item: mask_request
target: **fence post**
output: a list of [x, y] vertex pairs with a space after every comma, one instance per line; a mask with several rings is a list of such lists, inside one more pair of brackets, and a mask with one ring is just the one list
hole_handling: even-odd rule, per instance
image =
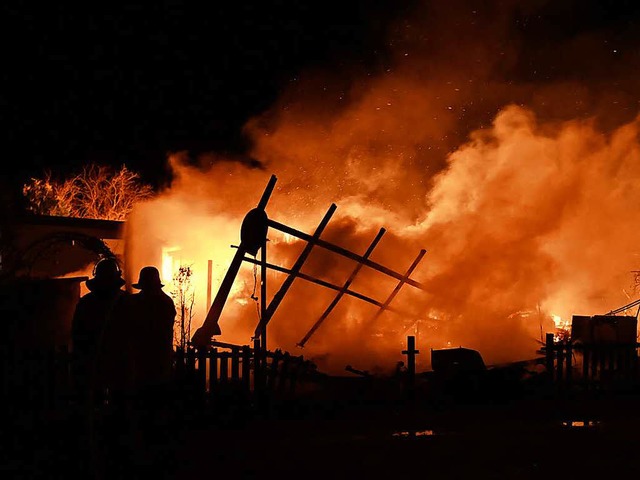
[[547, 333], [546, 336], [545, 350], [546, 364], [546, 369], [549, 375], [550, 380], [553, 382], [554, 376], [554, 361], [555, 357], [554, 344], [554, 333]]
[[566, 344], [566, 382], [569, 387], [571, 387], [573, 378], [573, 371], [572, 367], [573, 353], [572, 343], [570, 339]]
[[558, 342], [560, 343], [556, 346], [557, 354], [557, 358], [556, 367], [557, 373], [556, 380], [557, 384], [563, 387], [566, 379], [564, 377], [563, 372], [564, 364], [565, 344], [562, 342]]
[[591, 351], [590, 360], [591, 365], [590, 372], [590, 382], [592, 382], [592, 386], [597, 377], [599, 369], [598, 370], [599, 361], [600, 349], [592, 344], [589, 347]]
[[195, 370], [195, 363], [196, 361], [195, 352], [194, 348], [190, 348], [186, 351], [185, 356], [185, 364], [186, 370], [190, 378], [193, 374]]
[[407, 367], [406, 388], [406, 392], [409, 397], [413, 397], [414, 393], [415, 380], [416, 368], [416, 355], [420, 352], [415, 347], [415, 336], [407, 336], [407, 349], [402, 351], [402, 354], [407, 355]]
[[207, 347], [200, 347], [197, 351], [197, 387], [199, 391], [199, 395], [205, 395], [207, 387], [206, 376]]
[[239, 347], [231, 347], [231, 378], [234, 383], [238, 382], [240, 378], [240, 352]]
[[196, 356], [194, 347], [188, 347], [185, 353], [185, 360], [184, 364], [186, 393], [188, 402], [191, 403], [197, 401], [198, 390], [197, 392], [195, 365], [196, 367]]
[[591, 352], [587, 345], [582, 344], [581, 346], [583, 358], [582, 373], [583, 378], [583, 382], [587, 390], [590, 388], [590, 381], [589, 377], [590, 371], [589, 369]]
[[219, 379], [220, 377], [220, 383], [227, 385], [229, 378], [229, 352], [220, 352], [219, 356], [220, 358], [220, 372]]
[[255, 394], [259, 395], [262, 389], [263, 384], [262, 365], [263, 361], [262, 356], [262, 350], [260, 344], [260, 338], [258, 337], [254, 339], [253, 356], [253, 389]]
[[174, 366], [176, 378], [181, 382], [184, 380], [185, 370], [185, 353], [183, 348], [178, 346], [174, 351], [174, 356], [175, 366]]
[[249, 394], [251, 387], [251, 351], [250, 346], [246, 345], [242, 347], [242, 383], [245, 396]]
[[269, 393], [275, 391], [275, 386], [278, 379], [279, 373], [279, 367], [282, 357], [282, 351], [278, 349], [273, 353], [272, 362], [269, 368], [269, 373], [267, 383]]
[[631, 363], [632, 359], [633, 347], [629, 344], [625, 349], [624, 354], [624, 358], [623, 360], [624, 364], [623, 368], [625, 373], [625, 376], [628, 381], [632, 381], [633, 379], [631, 376]]
[[285, 392], [287, 382], [289, 381], [289, 375], [291, 360], [291, 356], [289, 352], [285, 352], [282, 357], [282, 365], [280, 369], [280, 373], [277, 388], [278, 393], [281, 394]]
[[218, 383], [218, 362], [219, 356], [217, 347], [212, 347], [209, 352], [209, 394], [213, 401], [215, 401], [215, 396], [217, 391]]

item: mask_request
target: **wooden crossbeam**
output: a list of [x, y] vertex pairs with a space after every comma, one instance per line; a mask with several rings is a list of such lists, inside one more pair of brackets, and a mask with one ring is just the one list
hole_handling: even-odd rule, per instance
[[[303, 348], [306, 343], [309, 339], [325, 320], [340, 300], [349, 289], [351, 284], [362, 267], [364, 263], [358, 263], [347, 280], [329, 305], [311, 328], [300, 341], [296, 346]], [[368, 258], [371, 254], [379, 242], [386, 231], [384, 228], [381, 228], [363, 256], [363, 258]]]
[[388, 309], [391, 302], [399, 292], [403, 285], [408, 282], [409, 277], [415, 269], [425, 254], [426, 250], [422, 248], [412, 264], [391, 293], [383, 304], [377, 312], [371, 321], [372, 323], [376, 321], [383, 312]]
[[[388, 268], [369, 259], [351, 252], [343, 248], [321, 239], [316, 239], [315, 244], [321, 247], [344, 256], [350, 259], [363, 264], [371, 268], [394, 278], [412, 286], [426, 291], [427, 287], [422, 284]], [[310, 235], [268, 218], [268, 226], [297, 237], [304, 240], [309, 241], [314, 238]]]
[[254, 337], [260, 336], [265, 329], [271, 318], [283, 299], [286, 293], [297, 276], [311, 251], [318, 241], [320, 236], [326, 227], [337, 207], [334, 203], [331, 205], [324, 217], [316, 229], [313, 235], [307, 240], [307, 244], [299, 256], [291, 270], [291, 272], [278, 290], [262, 315], [259, 323], [254, 332]]
[[[266, 268], [274, 270], [283, 273], [290, 274], [294, 274], [296, 277], [336, 291], [341, 291], [343, 287], [331, 283], [301, 272], [294, 273], [291, 269], [277, 265], [265, 263]], [[348, 289], [343, 294], [354, 297], [381, 308], [383, 303], [379, 301], [355, 291]], [[394, 307], [388, 306], [386, 310], [410, 317], [417, 317], [407, 312], [401, 310]], [[258, 265], [261, 265], [261, 261], [250, 257], [245, 257], [244, 261]]]

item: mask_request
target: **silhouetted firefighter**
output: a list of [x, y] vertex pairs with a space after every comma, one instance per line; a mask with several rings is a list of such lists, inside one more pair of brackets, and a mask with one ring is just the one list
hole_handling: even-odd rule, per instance
[[176, 309], [172, 298], [164, 292], [158, 269], [152, 266], [147, 266], [141, 269], [138, 282], [131, 285], [141, 292], [132, 295], [126, 300], [129, 330], [133, 347], [133, 385], [137, 411], [141, 414], [149, 414], [150, 426], [161, 419], [156, 416], [165, 413], [166, 402], [172, 397], [173, 364], [173, 331]]
[[94, 277], [86, 281], [86, 285], [90, 292], [81, 298], [76, 305], [72, 322], [72, 368], [75, 392], [81, 409], [83, 440], [81, 445], [87, 449], [86, 453], [92, 469], [96, 468], [96, 449], [95, 414], [97, 407], [104, 407], [107, 402], [120, 408], [124, 405], [124, 393], [126, 388], [129, 369], [126, 338], [122, 333], [123, 310], [125, 299], [130, 295], [121, 288], [125, 283], [116, 260], [112, 258], [107, 258], [98, 262], [94, 269]]
[[94, 277], [85, 282], [89, 292], [79, 300], [76, 306], [72, 323], [72, 345], [74, 381], [77, 394], [82, 401], [95, 401], [97, 395], [102, 395], [105, 388], [109, 386], [115, 365], [122, 357], [121, 353], [112, 357], [119, 349], [108, 344], [111, 338], [109, 334], [123, 300], [129, 294], [120, 288], [125, 284], [116, 260], [112, 258], [107, 258], [98, 262], [94, 269]]

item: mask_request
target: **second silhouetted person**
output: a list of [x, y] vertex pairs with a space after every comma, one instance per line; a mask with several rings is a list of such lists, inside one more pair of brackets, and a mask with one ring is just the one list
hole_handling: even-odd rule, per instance
[[173, 299], [162, 290], [164, 286], [161, 281], [158, 269], [152, 266], [146, 266], [141, 269], [138, 282], [131, 285], [141, 291], [128, 297], [130, 325], [134, 348], [134, 388], [141, 394], [165, 387], [171, 382], [173, 370], [173, 331], [176, 311]]

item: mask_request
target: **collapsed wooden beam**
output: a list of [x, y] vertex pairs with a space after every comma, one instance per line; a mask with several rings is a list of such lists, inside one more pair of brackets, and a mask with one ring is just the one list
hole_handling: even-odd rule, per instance
[[260, 336], [265, 329], [271, 318], [283, 299], [286, 293], [297, 276], [311, 251], [318, 241], [320, 236], [326, 227], [337, 207], [334, 203], [331, 205], [324, 217], [316, 229], [313, 235], [307, 240], [307, 244], [299, 256], [291, 270], [291, 272], [280, 287], [267, 307], [266, 311], [262, 312], [261, 318], [254, 332], [254, 337]]
[[[341, 291], [343, 287], [331, 283], [301, 272], [294, 273], [291, 269], [277, 265], [265, 263], [265, 267], [282, 273], [290, 274], [294, 274], [296, 277], [336, 291]], [[348, 289], [343, 292], [346, 295], [352, 296], [359, 299], [376, 306], [380, 307], [384, 304], [379, 301], [355, 291]], [[413, 316], [410, 313], [388, 306], [387, 310], [397, 313], [409, 316]], [[261, 261], [250, 257], [245, 257], [244, 261], [258, 265], [261, 265]]]
[[[383, 311], [394, 313], [404, 318], [411, 319], [415, 322], [420, 322], [427, 321], [433, 323], [439, 323], [436, 319], [415, 314], [415, 313], [394, 307], [387, 302], [387, 304], [350, 289], [345, 289], [343, 295], [348, 295], [378, 307]], [[343, 287], [331, 283], [301, 272], [295, 273], [288, 268], [277, 265], [266, 263], [265, 267], [282, 273], [293, 274], [297, 277], [323, 287], [331, 289], [339, 292], [343, 290]], [[244, 261], [258, 265], [261, 265], [261, 261], [250, 257], [245, 257]]]
[[376, 321], [379, 316], [386, 310], [388, 309], [391, 302], [399, 292], [402, 287], [407, 281], [412, 272], [413, 272], [425, 254], [426, 250], [422, 248], [412, 264], [383, 304], [377, 312], [371, 321], [372, 323]]
[[[382, 229], [363, 257], [319, 238], [337, 207], [332, 205], [313, 235], [308, 234], [268, 218], [265, 211], [266, 206], [275, 186], [277, 177], [273, 174], [257, 206], [246, 215], [241, 228], [241, 241], [202, 326], [196, 331], [191, 340], [193, 346], [203, 346], [209, 344], [213, 335], [222, 334], [218, 321], [242, 262], [246, 261], [261, 265], [262, 296], [261, 305], [261, 318], [255, 330], [254, 339], [263, 338], [266, 342], [266, 327], [296, 277], [301, 278], [338, 291], [338, 294], [299, 345], [303, 345], [321, 324], [344, 295], [350, 295], [378, 306], [379, 310], [374, 320], [384, 311], [393, 311], [412, 318], [417, 318], [415, 314], [406, 313], [391, 307], [390, 303], [403, 284], [408, 284], [422, 290], [427, 290], [426, 286], [410, 278], [411, 273], [426, 251], [422, 251], [408, 272], [403, 275], [373, 261], [368, 258], [385, 230]], [[358, 263], [349, 280], [341, 287], [329, 283], [304, 274], [300, 271], [306, 259], [315, 245], [346, 257]], [[268, 226], [306, 241], [307, 244], [291, 270], [266, 263], [266, 237]], [[386, 301], [383, 303], [353, 291], [348, 288], [363, 265], [399, 280], [399, 284]], [[266, 268], [270, 268], [289, 274], [270, 303], [266, 306]], [[260, 261], [245, 256], [247, 253], [255, 257], [259, 249], [262, 253]]]
[[[324, 321], [335, 307], [339, 301], [348, 290], [351, 284], [364, 264], [359, 262], [347, 280], [338, 292], [338, 293], [330, 304], [302, 339], [298, 342], [297, 346], [303, 348], [306, 343], [309, 339]], [[363, 258], [368, 258], [371, 254], [379, 242], [386, 231], [384, 228], [381, 228], [363, 256]]]
[[[426, 286], [386, 267], [331, 243], [317, 238], [314, 243], [321, 247], [344, 256], [394, 278], [422, 290], [427, 290]], [[314, 238], [308, 234], [268, 218], [268, 225], [273, 228], [310, 242]]]
[[275, 186], [278, 177], [272, 175], [260, 199], [256, 208], [248, 213], [243, 222], [241, 233], [241, 241], [222, 282], [214, 300], [201, 327], [197, 329], [190, 342], [196, 346], [203, 346], [208, 345], [214, 335], [220, 335], [221, 331], [218, 321], [244, 257], [246, 253], [255, 254], [260, 246], [264, 244], [264, 239], [257, 238], [263, 236], [259, 232], [263, 227], [259, 225], [254, 225], [255, 219], [265, 222], [264, 229], [264, 236], [266, 240], [266, 215], [264, 211]]

